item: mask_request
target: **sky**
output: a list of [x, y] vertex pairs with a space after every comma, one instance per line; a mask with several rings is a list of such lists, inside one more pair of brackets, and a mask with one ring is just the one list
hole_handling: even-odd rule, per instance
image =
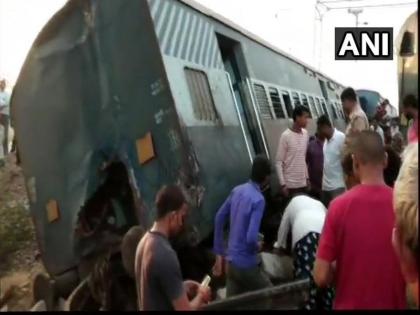
[[[228, 18], [283, 50], [324, 73], [344, 85], [379, 91], [384, 97], [389, 98], [392, 104], [398, 105], [397, 65], [396, 60], [390, 61], [334, 61], [334, 27], [354, 27], [356, 22], [355, 16], [350, 14], [345, 10], [331, 10], [323, 14], [322, 27], [320, 22], [315, 20], [316, 15], [315, 6], [316, 0], [195, 0], [205, 6]], [[64, 4], [67, 0], [0, 0], [0, 77], [5, 77], [12, 84], [16, 81], [21, 67], [36, 36], [52, 15]], [[414, 4], [399, 7], [365, 8], [359, 17], [359, 22], [372, 27], [394, 27], [394, 39], [407, 17], [417, 9], [416, 0], [358, 0], [346, 1], [327, 0], [334, 3], [330, 7], [345, 6], [386, 4], [395, 3], [412, 3]]]

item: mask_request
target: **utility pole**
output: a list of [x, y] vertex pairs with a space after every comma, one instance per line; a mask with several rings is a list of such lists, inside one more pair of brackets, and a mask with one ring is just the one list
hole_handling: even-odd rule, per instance
[[359, 16], [363, 11], [363, 9], [361, 8], [349, 8], [348, 11], [349, 14], [351, 14], [355, 15], [356, 21], [356, 29], [359, 25]]
[[[320, 1], [322, 0], [317, 0], [315, 6], [315, 17], [314, 26], [316, 26], [316, 22], [319, 21], [319, 27], [320, 25], [319, 34], [319, 41], [317, 41], [316, 31], [315, 28], [317, 27], [314, 27], [314, 41], [313, 45], [314, 55], [314, 60], [315, 62], [316, 50], [316, 46], [317, 42], [319, 43], [319, 47], [318, 52], [319, 50], [318, 63], [318, 70], [321, 71], [322, 57], [323, 50], [322, 49], [323, 29], [323, 19], [325, 12], [320, 11], [320, 6], [322, 5], [326, 6]], [[328, 7], [327, 10], [328, 12]]]

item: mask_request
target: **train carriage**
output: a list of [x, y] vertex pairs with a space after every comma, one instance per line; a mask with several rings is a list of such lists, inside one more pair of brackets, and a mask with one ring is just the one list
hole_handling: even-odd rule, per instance
[[12, 96], [12, 113], [35, 227], [43, 261], [48, 272], [62, 292], [70, 292], [92, 269], [85, 261], [118, 245], [126, 231], [133, 225], [150, 226], [154, 218], [154, 197], [163, 184], [176, 183], [184, 190], [193, 209], [190, 220], [191, 232], [187, 240], [195, 244], [201, 242], [211, 234], [215, 212], [233, 187], [247, 179], [252, 158], [258, 154], [264, 154], [274, 161], [280, 135], [291, 123], [291, 113], [298, 103], [310, 108], [312, 119], [308, 128], [313, 135], [316, 117], [326, 113], [340, 130], [344, 128], [344, 116], [339, 99], [342, 85], [224, 18], [191, 0], [93, 0], [89, 1], [71, 0], [47, 24], [34, 43], [21, 72]]

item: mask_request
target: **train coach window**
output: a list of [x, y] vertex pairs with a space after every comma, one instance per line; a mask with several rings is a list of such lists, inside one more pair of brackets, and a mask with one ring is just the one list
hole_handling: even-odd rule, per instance
[[285, 114], [282, 106], [280, 96], [277, 89], [275, 88], [269, 88], [269, 92], [273, 107], [275, 114], [277, 119], [285, 118]]
[[315, 98], [315, 101], [317, 109], [320, 114], [321, 115], [325, 114], [324, 113], [319, 99], [317, 98]]
[[262, 118], [268, 120], [273, 119], [273, 117], [271, 111], [269, 102], [266, 91], [264, 86], [259, 84], [254, 84], [254, 91], [256, 99], [260, 114]]
[[299, 96], [297, 92], [292, 92], [292, 97], [294, 105], [294, 107], [299, 106], [297, 105], [301, 105]]
[[329, 115], [326, 105], [325, 101], [322, 99], [321, 100], [321, 104], [325, 115], [329, 116]]
[[215, 122], [219, 119], [219, 115], [216, 109], [212, 95], [209, 82], [206, 74], [202, 71], [191, 69], [186, 67], [185, 70], [188, 86], [192, 99], [193, 108], [194, 112], [194, 116], [199, 120], [206, 121], [211, 121]]
[[336, 101], [335, 106], [336, 106], [338, 119], [341, 119], [342, 117], [342, 113], [339, 105]]
[[342, 118], [345, 119], [345, 115], [342, 104], [340, 103], [338, 103], [338, 107], [339, 107]]
[[333, 119], [338, 119], [337, 110], [335, 106], [336, 106], [332, 101], [330, 104], [332, 109], [333, 117]]
[[313, 110], [308, 101], [308, 99], [306, 95], [302, 94], [301, 93], [302, 103], [303, 101], [303, 106], [304, 106], [308, 109], [309, 109], [310, 118], [314, 117], [313, 116]]
[[290, 96], [288, 92], [286, 91], [282, 91], [282, 95], [283, 99], [287, 112], [289, 118], [292, 118], [293, 114], [293, 108]]
[[309, 96], [309, 102], [310, 106], [313, 110], [315, 115], [313, 116], [318, 117], [321, 115], [318, 111], [318, 109], [315, 104], [314, 99], [313, 97]]

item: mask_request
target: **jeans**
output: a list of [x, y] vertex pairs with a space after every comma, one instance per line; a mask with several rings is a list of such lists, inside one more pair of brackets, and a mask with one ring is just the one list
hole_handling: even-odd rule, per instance
[[330, 202], [340, 195], [344, 193], [345, 192], [345, 188], [340, 188], [330, 191], [324, 191], [323, 189], [321, 196], [321, 200], [327, 209], [329, 206]]
[[[260, 266], [257, 266], [249, 268], [241, 268], [235, 267], [230, 261], [229, 263], [227, 273], [227, 281], [226, 296], [230, 297], [248, 292], [262, 289], [272, 287], [272, 284], [267, 275], [263, 271]], [[256, 304], [255, 307], [259, 309], [264, 309], [270, 307], [272, 301], [268, 300]]]

